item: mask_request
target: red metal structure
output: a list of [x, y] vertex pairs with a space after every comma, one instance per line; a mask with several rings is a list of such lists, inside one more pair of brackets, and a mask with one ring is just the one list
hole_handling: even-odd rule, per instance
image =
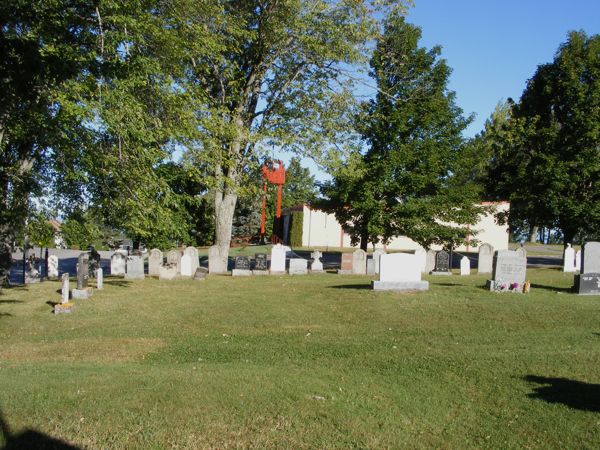
[[267, 182], [278, 186], [277, 209], [276, 216], [278, 220], [281, 216], [281, 208], [282, 188], [285, 183], [285, 169], [282, 161], [280, 160], [272, 161], [274, 160], [268, 160], [262, 165], [263, 187], [263, 197], [261, 223], [261, 240], [264, 240], [266, 213], [266, 200]]

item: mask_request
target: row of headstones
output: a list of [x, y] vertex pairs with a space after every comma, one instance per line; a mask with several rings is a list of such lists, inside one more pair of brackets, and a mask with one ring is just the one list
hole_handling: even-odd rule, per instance
[[[186, 247], [183, 251], [174, 248], [166, 253], [166, 261], [162, 251], [158, 249], [154, 249], [150, 250], [148, 258], [148, 276], [156, 276], [163, 280], [172, 280], [178, 277], [193, 277], [196, 279], [204, 279], [206, 275], [206, 270], [200, 267], [198, 251], [195, 247]], [[127, 256], [119, 252], [115, 252], [111, 257], [111, 274], [117, 276], [123, 276], [127, 279], [145, 279], [143, 255], [131, 255]]]
[[576, 272], [581, 270], [581, 256], [582, 254], [581, 250], [576, 251], [572, 248], [571, 244], [567, 244], [567, 248], [564, 250], [563, 265], [563, 272]]
[[[286, 273], [286, 258], [287, 252], [291, 250], [289, 247], [278, 244], [271, 248], [271, 263], [269, 268], [268, 257], [267, 253], [257, 253], [254, 257], [254, 265], [251, 264], [250, 257], [244, 256], [237, 256], [234, 261], [234, 267], [232, 271], [232, 276], [266, 275], [267, 274], [282, 274]], [[290, 258], [288, 272], [291, 275], [305, 275], [309, 273], [308, 260], [301, 258]], [[321, 251], [316, 250], [311, 253], [312, 261], [310, 265], [310, 269], [311, 273], [323, 273], [323, 265], [320, 259], [322, 255]], [[211, 266], [210, 253], [209, 253], [209, 270]]]
[[[54, 314], [65, 313], [70, 313], [75, 305], [69, 299], [87, 299], [91, 297], [93, 293], [93, 289], [88, 284], [90, 273], [89, 265], [90, 259], [88, 253], [81, 253], [78, 258], [76, 269], [77, 277], [75, 289], [70, 290], [70, 274], [66, 272], [62, 274], [61, 302], [54, 306]], [[103, 290], [103, 280], [104, 276], [102, 267], [96, 267], [95, 271], [96, 283], [96, 290]], [[56, 268], [58, 268], [58, 257], [56, 260]], [[58, 269], [56, 269], [56, 276], [58, 276]]]

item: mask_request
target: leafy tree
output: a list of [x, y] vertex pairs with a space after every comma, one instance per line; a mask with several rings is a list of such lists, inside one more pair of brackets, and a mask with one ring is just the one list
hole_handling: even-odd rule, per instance
[[387, 241], [395, 236], [407, 236], [426, 248], [436, 244], [452, 247], [462, 242], [470, 232], [466, 225], [475, 223], [483, 209], [475, 205], [479, 201], [477, 189], [473, 185], [461, 183], [454, 174], [460, 172], [464, 153], [464, 142], [461, 134], [469, 122], [455, 103], [455, 94], [446, 88], [450, 71], [444, 60], [439, 59], [440, 47], [427, 50], [418, 46], [421, 33], [419, 28], [407, 23], [399, 15], [392, 15], [387, 22], [384, 34], [378, 41], [371, 63], [372, 75], [377, 82], [378, 92], [376, 98], [365, 105], [364, 114], [358, 121], [358, 128], [370, 147], [362, 158], [358, 158], [337, 174], [333, 182], [323, 191], [331, 200], [330, 208], [351, 235], [354, 242], [360, 241], [362, 249], [366, 249], [368, 242]]
[[530, 224], [558, 228], [563, 235], [565, 244], [577, 237], [597, 236], [600, 231], [600, 106], [600, 35], [589, 37], [584, 32], [570, 32], [566, 43], [560, 46], [552, 63], [540, 65], [533, 77], [528, 83], [519, 103], [512, 108], [512, 117], [501, 131], [502, 143], [493, 154], [490, 176], [495, 194], [511, 200], [511, 221], [526, 221]]

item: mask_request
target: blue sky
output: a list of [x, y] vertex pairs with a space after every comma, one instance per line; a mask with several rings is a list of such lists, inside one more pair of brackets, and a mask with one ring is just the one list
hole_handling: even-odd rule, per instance
[[600, 33], [600, 0], [425, 0], [414, 0], [415, 6], [408, 11], [407, 21], [423, 28], [421, 45], [430, 48], [435, 45], [442, 45], [442, 56], [453, 70], [449, 87], [456, 92], [458, 104], [466, 114], [476, 113], [475, 121], [466, 131], [465, 135], [470, 137], [482, 130], [484, 123], [500, 100], [509, 97], [519, 100], [527, 80], [534, 74], [537, 65], [552, 61], [560, 44], [566, 41], [568, 30], [583, 30], [589, 35]]

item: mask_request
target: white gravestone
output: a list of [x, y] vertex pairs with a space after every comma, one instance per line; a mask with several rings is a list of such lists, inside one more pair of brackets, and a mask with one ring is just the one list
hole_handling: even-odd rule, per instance
[[96, 271], [96, 276], [97, 286], [96, 286], [98, 290], [102, 290], [103, 288], [103, 270], [102, 268], [98, 268]]
[[209, 247], [209, 273], [215, 273], [220, 274], [227, 273], [228, 265], [228, 257], [220, 255], [220, 248], [216, 245], [212, 245], [214, 246]]
[[470, 275], [470, 261], [468, 257], [464, 256], [463, 257], [460, 262], [460, 275], [464, 276], [465, 275]]
[[308, 272], [307, 266], [308, 260], [301, 258], [290, 258], [289, 275], [306, 275]]
[[358, 249], [353, 253], [352, 262], [352, 274], [357, 275], [366, 275], [366, 268], [367, 254], [363, 249]]
[[163, 252], [156, 248], [151, 250], [148, 259], [148, 276], [159, 276], [160, 272], [160, 268], [163, 264]]
[[191, 276], [195, 273], [195, 269], [193, 273], [192, 270], [192, 260], [189, 254], [184, 254], [181, 259], [180, 264], [180, 272], [182, 277], [193, 277]]
[[575, 268], [576, 272], [580, 272], [581, 270], [581, 250], [579, 250], [576, 252], [575, 259]]
[[271, 252], [271, 262], [270, 273], [276, 274], [285, 273], [286, 253], [285, 247], [280, 244], [276, 244], [278, 245], [273, 246]]
[[373, 258], [375, 265], [375, 274], [379, 274], [380, 270], [380, 259], [381, 255], [385, 255], [387, 253], [383, 250], [381, 249], [376, 249], [373, 253]]
[[478, 273], [492, 273], [493, 269], [493, 260], [494, 250], [493, 246], [487, 243], [483, 243], [479, 248], [478, 259]]
[[62, 278], [61, 302], [63, 304], [68, 302], [69, 300], [69, 273], [63, 273]]
[[176, 266], [171, 264], [166, 264], [168, 265], [162, 265], [159, 270], [159, 280], [172, 280], [176, 279], [178, 275], [177, 268]]
[[375, 267], [375, 260], [371, 258], [368, 258], [367, 261], [366, 272], [367, 270], [367, 275], [371, 276], [376, 274]]
[[126, 257], [123, 253], [119, 252], [115, 252], [111, 257], [111, 275], [116, 276], [121, 276], [125, 275], [126, 261]]
[[567, 249], [566, 247], [564, 251], [563, 264], [563, 272], [576, 272], [575, 263], [575, 252], [571, 245], [572, 244], [567, 244]]
[[512, 292], [523, 292], [523, 289], [526, 277], [527, 258], [523, 256], [521, 252], [508, 250], [498, 250], [494, 258], [493, 279], [488, 281], [488, 286], [491, 291]]
[[378, 281], [372, 281], [372, 288], [375, 290], [395, 290], [399, 291], [418, 290], [428, 290], [429, 282], [421, 280], [421, 271], [414, 254], [398, 253], [393, 253], [380, 256], [380, 272]]
[[173, 265], [175, 266], [178, 273], [180, 273], [181, 269], [181, 262], [182, 254], [180, 250], [176, 249], [172, 249], [167, 253], [166, 260], [167, 264]]
[[415, 250], [414, 254], [416, 258], [417, 263], [421, 272], [425, 272], [427, 260], [427, 253], [423, 248], [419, 248]]
[[126, 268], [125, 279], [145, 279], [144, 268], [144, 260], [142, 256], [138, 255], [131, 255], [127, 257], [127, 263]]
[[58, 278], [59, 274], [58, 267], [59, 263], [59, 259], [57, 255], [50, 255], [48, 258], [48, 278]]
[[199, 257], [197, 248], [192, 246], [187, 246], [183, 253], [189, 255], [191, 264], [191, 270], [192, 276], [196, 271], [199, 266]]
[[322, 256], [322, 252], [318, 251], [320, 250], [316, 250], [311, 253], [311, 258], [312, 256], [313, 260], [311, 264], [311, 271], [314, 272], [323, 272], [323, 265], [320, 259]]
[[426, 256], [426, 263], [424, 273], [430, 273], [435, 269], [436, 251], [432, 250], [428, 250]]

